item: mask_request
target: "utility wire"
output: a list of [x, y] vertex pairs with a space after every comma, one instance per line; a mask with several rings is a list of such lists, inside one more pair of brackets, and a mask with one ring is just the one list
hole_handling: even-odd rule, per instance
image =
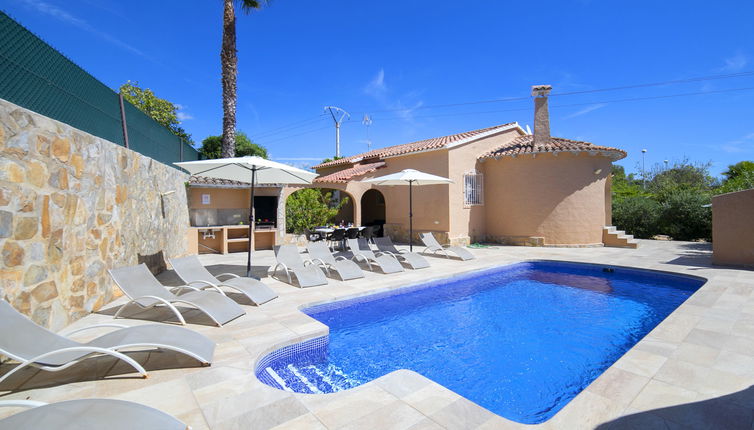
[[[549, 107], [569, 107], [589, 105], [628, 102], [659, 99], [693, 96], [698, 95], [726, 93], [740, 91], [754, 90], [754, 87], [744, 87], [740, 88], [684, 93], [665, 95], [640, 97], [617, 99], [598, 101], [551, 105]], [[525, 108], [518, 108], [498, 110], [479, 111], [456, 113], [451, 113], [413, 116], [413, 118], [433, 118], [454, 116], [473, 115], [492, 113], [523, 111], [528, 111], [532, 109], [527, 107]], [[395, 117], [380, 117], [372, 119], [379, 121], [394, 120], [400, 120], [405, 118], [401, 116]], [[348, 121], [343, 124], [355, 124], [359, 121]]]
[[[637, 84], [622, 86], [578, 91], [559, 93], [553, 93], [549, 96], [567, 96], [600, 92], [614, 91], [628, 89], [650, 87], [695, 82], [743, 77], [750, 76], [754, 76], [754, 71], [749, 71], [739, 73], [712, 75], [675, 80]], [[414, 108], [392, 109], [370, 110], [369, 113], [388, 112], [396, 112], [461, 106], [526, 100], [531, 99], [530, 95], [523, 97], [513, 97], [483, 100], [453, 103], [421, 106]], [[367, 112], [357, 112], [361, 114]]]

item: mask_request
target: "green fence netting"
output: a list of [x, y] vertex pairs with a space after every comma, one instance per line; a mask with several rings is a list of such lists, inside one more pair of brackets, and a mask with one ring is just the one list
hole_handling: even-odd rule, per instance
[[[0, 10], [0, 98], [117, 144], [124, 145], [119, 95]], [[195, 149], [125, 100], [124, 108], [129, 140], [129, 148], [166, 164], [200, 159]]]

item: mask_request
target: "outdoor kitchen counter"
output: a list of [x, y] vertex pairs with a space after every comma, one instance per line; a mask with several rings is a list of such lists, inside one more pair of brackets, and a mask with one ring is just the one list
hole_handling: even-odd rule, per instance
[[[225, 226], [214, 226], [192, 227], [189, 236], [189, 241], [195, 241], [198, 253], [218, 253], [225, 254], [235, 252], [245, 252], [248, 248], [248, 225], [227, 225]], [[261, 228], [257, 227], [254, 232], [254, 250], [268, 249], [272, 249], [275, 244], [277, 229], [266, 227]]]

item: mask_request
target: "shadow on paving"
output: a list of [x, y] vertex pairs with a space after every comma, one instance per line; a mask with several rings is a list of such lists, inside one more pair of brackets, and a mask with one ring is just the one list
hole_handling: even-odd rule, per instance
[[[207, 265], [204, 267], [212, 274], [216, 276], [223, 273], [230, 273], [245, 277], [246, 275], [246, 265], [217, 264]], [[161, 283], [168, 286], [179, 286], [185, 284], [173, 270], [165, 270], [156, 276]], [[260, 279], [267, 277], [270, 266], [266, 265], [252, 265], [252, 274], [255, 278]]]
[[[0, 384], [0, 398], [5, 395], [21, 391], [57, 386], [85, 381], [104, 380], [142, 379], [141, 375], [135, 372], [134, 368], [116, 357], [99, 356], [86, 359], [66, 369], [56, 372], [46, 371], [30, 366], [18, 372]], [[168, 369], [191, 368], [199, 368], [203, 367], [201, 363], [195, 359], [173, 351], [159, 350], [139, 350], [125, 353], [145, 368], [148, 372]], [[0, 375], [3, 375], [15, 368], [17, 364], [13, 363], [5, 363], [0, 366]]]
[[754, 385], [744, 390], [720, 397], [707, 400], [651, 410], [625, 416], [598, 426], [596, 430], [647, 429], [726, 429], [730, 430], [745, 429], [750, 430], [754, 421]]
[[666, 262], [668, 264], [682, 265], [695, 267], [706, 268], [717, 267], [712, 265], [712, 244], [705, 242], [690, 242], [678, 245], [680, 252], [678, 257]]
[[[165, 306], [161, 306], [144, 309], [135, 304], [131, 304], [119, 317], [119, 319], [131, 319], [155, 322], [172, 323], [181, 325], [179, 320], [173, 312]], [[180, 312], [187, 324], [195, 324], [216, 327], [215, 322], [203, 312], [195, 308], [180, 306], [174, 304], [175, 308]], [[123, 305], [117, 305], [95, 311], [96, 314], [114, 316]]]

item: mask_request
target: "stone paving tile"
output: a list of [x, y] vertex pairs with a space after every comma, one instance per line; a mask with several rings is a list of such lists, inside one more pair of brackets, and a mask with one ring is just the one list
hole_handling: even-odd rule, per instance
[[426, 418], [423, 414], [405, 403], [398, 400], [358, 419], [351, 422], [346, 425], [338, 428], [344, 430], [359, 430], [364, 429], [387, 430], [406, 430], [417, 424]]
[[[694, 249], [695, 259], [682, 258], [690, 253], [683, 243], [642, 241], [639, 250], [604, 248], [578, 249], [510, 247], [498, 246], [473, 250], [478, 259], [466, 262], [430, 257], [431, 271], [408, 271], [393, 275], [368, 272], [364, 279], [343, 282], [333, 279], [325, 286], [301, 290], [267, 276], [262, 280], [281, 296], [262, 306], [243, 306], [247, 314], [219, 329], [198, 311], [186, 310], [188, 326], [218, 342], [213, 366], [205, 369], [192, 360], [170, 352], [138, 352], [131, 355], [147, 367], [151, 377], [142, 380], [126, 365], [104, 358], [95, 358], [58, 374], [32, 371], [19, 378], [22, 385], [12, 392], [0, 395], [0, 400], [24, 398], [51, 402], [74, 398], [101, 397], [121, 398], [141, 402], [173, 414], [196, 429], [284, 428], [297, 429], [376, 428], [409, 428], [418, 429], [463, 428], [497, 429], [518, 428], [618, 429], [629, 428], [752, 428], [754, 396], [754, 343], [754, 271], [710, 266], [708, 253]], [[710, 281], [550, 420], [538, 426], [521, 425], [496, 415], [412, 371], [398, 371], [346, 392], [324, 395], [293, 394], [269, 387], [258, 381], [253, 373], [256, 361], [275, 348], [327, 333], [327, 328], [299, 311], [303, 306], [390, 289], [527, 259], [564, 260], [663, 270], [705, 277]], [[224, 255], [203, 255], [199, 258], [216, 273], [244, 271], [245, 253]], [[121, 297], [102, 310], [72, 324], [69, 329], [112, 321], [112, 313], [126, 301]], [[136, 314], [136, 318], [117, 321], [127, 325], [154, 323], [153, 319], [172, 319], [171, 314], [153, 310]], [[270, 267], [275, 259], [270, 251], [255, 252], [255, 266]], [[167, 284], [175, 285], [175, 275], [170, 270], [158, 276]], [[82, 341], [95, 337], [97, 330], [75, 336]], [[677, 264], [681, 261], [693, 262], [697, 266]], [[0, 409], [0, 418], [10, 411]]]

